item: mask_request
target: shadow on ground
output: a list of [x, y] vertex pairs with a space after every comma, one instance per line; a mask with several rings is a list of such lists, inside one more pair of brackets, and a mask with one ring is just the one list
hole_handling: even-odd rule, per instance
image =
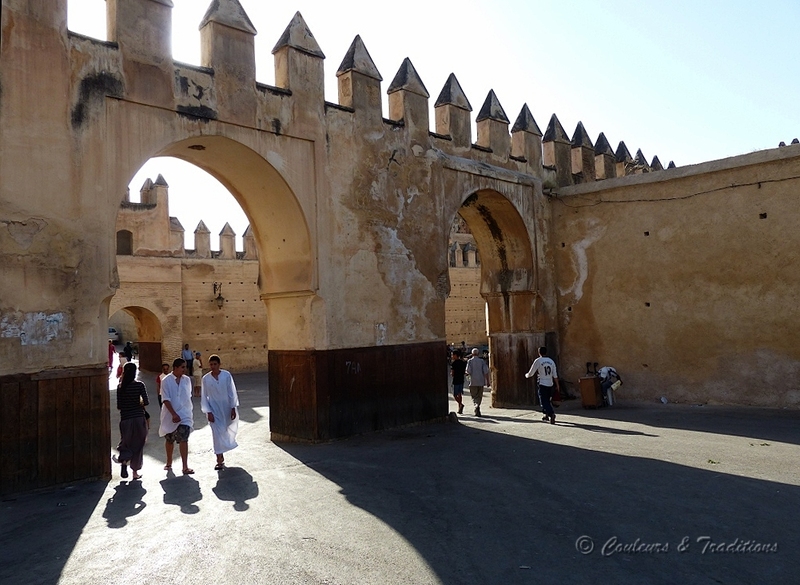
[[[800, 487], [736, 476], [649, 459], [608, 454], [456, 424], [450, 424], [393, 432], [324, 446], [281, 445], [289, 454], [339, 486], [349, 502], [383, 521], [410, 542], [444, 583], [553, 583], [568, 580], [573, 583], [776, 583], [793, 581], [800, 570], [795, 510], [800, 506]], [[705, 537], [714, 543], [753, 542], [769, 546], [777, 543], [778, 552], [711, 552]], [[612, 539], [619, 544], [668, 548], [665, 552], [619, 552]], [[623, 440], [639, 440], [633, 434]]]
[[[797, 410], [728, 406], [711, 406], [680, 404], [656, 404], [641, 402], [620, 401], [612, 407], [596, 409], [582, 409], [579, 400], [564, 403], [560, 411], [573, 415], [631, 423], [636, 423], [641, 419], [643, 413], [647, 412], [647, 422], [649, 426], [754, 438], [800, 445], [800, 432], [798, 432], [798, 421], [800, 414]], [[770, 425], [752, 425], [753, 420], [763, 420], [769, 418]]]

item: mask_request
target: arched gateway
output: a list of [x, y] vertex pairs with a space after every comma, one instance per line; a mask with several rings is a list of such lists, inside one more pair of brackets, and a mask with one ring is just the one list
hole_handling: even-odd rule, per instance
[[6, 434], [19, 435], [17, 455], [0, 491], [8, 492], [110, 473], [105, 357], [109, 300], [117, 287], [115, 220], [127, 182], [144, 162], [156, 155], [180, 157], [212, 173], [233, 193], [249, 217], [259, 250], [261, 296], [267, 309], [272, 437], [317, 441], [447, 416], [444, 303], [449, 290], [447, 252], [449, 227], [458, 212], [474, 232], [482, 257], [482, 293], [489, 303], [495, 403], [526, 403], [531, 389], [518, 379], [534, 347], [555, 327], [553, 283], [547, 277], [548, 252], [542, 235], [548, 218], [541, 187], [541, 134], [525, 106], [509, 137], [507, 116], [491, 92], [479, 115], [477, 145], [470, 139], [470, 105], [453, 75], [436, 101], [436, 133], [429, 131], [427, 90], [407, 59], [389, 87], [390, 120], [381, 115], [380, 75], [358, 36], [339, 67], [339, 104], [323, 99], [323, 54], [298, 12], [274, 49], [277, 88], [255, 83], [254, 28], [236, 0], [214, 1], [202, 24], [202, 68], [175, 63], [170, 55], [171, 7], [170, 0], [108, 0], [110, 42], [95, 41], [66, 31], [67, 0], [53, 0], [45, 11], [38, 2], [3, 0], [0, 117], [2, 200], [15, 203], [4, 215], [15, 227], [3, 232], [0, 260], [4, 266], [0, 373], [4, 402], [22, 411], [24, 420]]

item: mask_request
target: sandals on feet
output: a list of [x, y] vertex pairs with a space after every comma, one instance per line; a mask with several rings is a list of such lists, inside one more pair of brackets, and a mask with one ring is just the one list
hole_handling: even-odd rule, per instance
[[225, 463], [223, 462], [221, 463], [217, 463], [214, 468], [216, 470], [221, 470], [225, 468]]
[[172, 466], [170, 465], [165, 465], [164, 468], [164, 470], [168, 470], [167, 471], [172, 469]]
[[183, 475], [188, 475], [193, 474], [195, 473], [193, 469], [185, 468], [187, 469], [183, 469]]

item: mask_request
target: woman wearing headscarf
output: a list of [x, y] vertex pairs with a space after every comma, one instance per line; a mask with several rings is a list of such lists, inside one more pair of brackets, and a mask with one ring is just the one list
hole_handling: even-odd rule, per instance
[[139, 473], [143, 464], [143, 451], [148, 432], [147, 427], [145, 408], [149, 403], [145, 385], [136, 379], [137, 366], [132, 362], [124, 364], [122, 378], [117, 390], [117, 407], [120, 412], [120, 427], [121, 439], [117, 449], [120, 455], [113, 460], [121, 465], [121, 477], [128, 478], [128, 465], [133, 472], [134, 481], [142, 477]]

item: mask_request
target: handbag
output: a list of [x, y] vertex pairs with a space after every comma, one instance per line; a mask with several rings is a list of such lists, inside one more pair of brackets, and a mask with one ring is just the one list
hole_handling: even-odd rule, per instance
[[551, 404], [555, 407], [561, 406], [560, 405], [562, 400], [560, 392], [558, 388], [554, 387], [552, 396], [551, 397]]
[[621, 380], [617, 380], [611, 385], [611, 389], [616, 392], [618, 389], [622, 384]]

